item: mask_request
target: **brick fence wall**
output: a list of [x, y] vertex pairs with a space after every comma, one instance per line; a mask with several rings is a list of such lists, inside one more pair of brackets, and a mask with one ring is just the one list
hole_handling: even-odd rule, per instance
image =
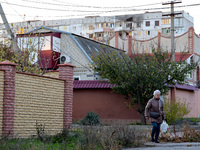
[[68, 64], [63, 64], [60, 68], [59, 78], [54, 78], [31, 74], [16, 72], [15, 67], [17, 65], [7, 61], [0, 63], [0, 123], [0, 136], [19, 137], [28, 137], [33, 136], [37, 134], [36, 127], [36, 121], [40, 125], [42, 124], [45, 128], [46, 134], [55, 134], [59, 132], [68, 125], [71, 125], [72, 121], [72, 107], [73, 85], [70, 83], [73, 83], [73, 68], [75, 67]]
[[4, 81], [4, 72], [2, 71], [0, 71], [0, 135], [2, 135], [2, 131], [1, 128], [2, 130], [2, 126], [3, 112], [3, 95]]
[[36, 123], [45, 125], [45, 130], [50, 134], [58, 133], [62, 130], [63, 126], [63, 112], [64, 90], [64, 81], [36, 76], [32, 76], [30, 75], [17, 73], [15, 81], [16, 86], [15, 97], [15, 108], [14, 121], [14, 132], [17, 136], [21, 137], [25, 137], [28, 135], [36, 135]]

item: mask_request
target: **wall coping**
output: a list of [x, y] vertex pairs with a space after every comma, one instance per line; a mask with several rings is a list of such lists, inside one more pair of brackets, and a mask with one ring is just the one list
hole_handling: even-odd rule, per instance
[[19, 66], [17, 64], [13, 63], [8, 60], [4, 60], [6, 61], [0, 62], [0, 66], [3, 65], [15, 66]]
[[77, 67], [68, 63], [64, 63], [66, 64], [60, 64], [57, 66], [62, 67], [67, 66], [71, 67], [75, 68], [73, 67]]
[[58, 78], [45, 76], [41, 75], [40, 75], [29, 73], [16, 71], [16, 73], [21, 74], [27, 75], [40, 77], [52, 79], [64, 81], [66, 81], [66, 80]]

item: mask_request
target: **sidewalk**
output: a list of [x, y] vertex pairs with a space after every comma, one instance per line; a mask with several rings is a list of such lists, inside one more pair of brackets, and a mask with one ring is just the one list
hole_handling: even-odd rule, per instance
[[146, 146], [144, 147], [137, 148], [133, 148], [125, 149], [126, 150], [200, 150], [200, 142], [195, 142], [197, 143], [192, 142], [184, 143], [165, 143], [167, 142], [155, 143], [151, 142], [150, 144], [150, 142], [148, 143], [143, 144]]

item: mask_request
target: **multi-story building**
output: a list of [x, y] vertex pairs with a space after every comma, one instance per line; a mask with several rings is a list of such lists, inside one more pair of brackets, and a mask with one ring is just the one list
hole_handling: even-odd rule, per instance
[[[170, 36], [171, 20], [169, 16], [162, 16], [166, 14], [167, 13], [159, 12], [147, 12], [143, 14], [143, 20], [141, 20], [141, 22], [134, 26], [134, 30], [132, 31], [132, 35], [135, 39], [140, 40], [144, 40], [149, 39], [158, 35], [159, 31], [162, 35], [166, 36]], [[175, 24], [175, 36], [178, 36], [188, 31], [189, 28], [194, 26], [193, 23], [193, 17], [191, 16], [187, 13], [183, 11], [181, 11], [179, 15], [176, 16], [174, 20]]]
[[[28, 32], [42, 25], [56, 29], [57, 29], [72, 33], [79, 35], [105, 43], [114, 36], [116, 31], [118, 31], [120, 37], [124, 38], [128, 35], [132, 35], [132, 37], [138, 40], [145, 40], [157, 36], [158, 32], [166, 36], [170, 35], [170, 26], [171, 20], [169, 16], [163, 16], [164, 12], [158, 11], [160, 12], [146, 12], [142, 14], [121, 15], [115, 16], [89, 16], [84, 18], [72, 19], [53, 20], [39, 21], [41, 20], [23, 22], [13, 23], [10, 24], [11, 28], [16, 34]], [[175, 17], [175, 36], [180, 35], [188, 31], [189, 27], [193, 27], [193, 17], [184, 11], [180, 11], [181, 14]], [[7, 37], [5, 28], [3, 25], [0, 27], [1, 37], [3, 38]]]

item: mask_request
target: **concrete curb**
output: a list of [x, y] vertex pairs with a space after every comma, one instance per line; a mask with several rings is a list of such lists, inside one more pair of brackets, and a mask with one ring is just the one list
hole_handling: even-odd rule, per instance
[[145, 143], [144, 145], [150, 147], [189, 147], [196, 146], [200, 146], [200, 142], [192, 142], [178, 143], [167, 143], [163, 142], [159, 143], [147, 142], [149, 143]]

